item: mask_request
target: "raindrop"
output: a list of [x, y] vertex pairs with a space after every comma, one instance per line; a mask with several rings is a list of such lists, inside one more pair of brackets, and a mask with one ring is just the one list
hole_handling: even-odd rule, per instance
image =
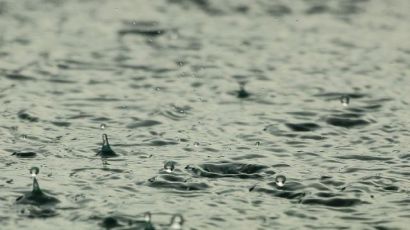
[[173, 172], [175, 168], [176, 162], [172, 161], [167, 161], [166, 163], [165, 161], [164, 168], [165, 172], [169, 173]]
[[286, 181], [286, 177], [282, 175], [279, 175], [275, 178], [275, 182], [278, 187], [283, 187]]
[[348, 95], [344, 95], [340, 97], [340, 101], [343, 106], [348, 106], [350, 102], [350, 97]]
[[145, 222], [150, 223], [151, 221], [151, 213], [150, 212], [146, 212], [144, 215], [144, 218]]
[[36, 177], [37, 176], [39, 172], [39, 168], [37, 167], [33, 167], [30, 169], [30, 173], [32, 177]]
[[172, 216], [171, 220], [170, 229], [178, 230], [182, 229], [182, 226], [184, 222], [184, 219], [182, 215], [180, 214], [176, 214]]
[[103, 130], [107, 127], [106, 126], [103, 122], [100, 126], [100, 129]]

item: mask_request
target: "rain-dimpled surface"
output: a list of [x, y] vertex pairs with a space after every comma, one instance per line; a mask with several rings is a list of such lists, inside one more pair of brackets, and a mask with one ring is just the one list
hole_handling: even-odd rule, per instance
[[[0, 8], [0, 222], [3, 229], [77, 229], [122, 228], [152, 224], [144, 221], [144, 213], [151, 212], [153, 225], [158, 229], [167, 228], [173, 215], [182, 213], [184, 229], [347, 229], [406, 229], [410, 219], [409, 89], [410, 81], [410, 1], [354, 0], [325, 1], [303, 0], [282, 1], [260, 0], [160, 0], [156, 1], [132, 0], [114, 1], [102, 0], [74, 1], [52, 0], [1, 0]], [[33, 166], [39, 167], [41, 172], [37, 178], [43, 192], [59, 202], [27, 204], [15, 202], [17, 198], [31, 191], [33, 181], [27, 171]], [[102, 159], [97, 153], [102, 149], [101, 135], [108, 134], [110, 146], [118, 157]], [[279, 187], [275, 181], [276, 175], [284, 175], [287, 181]], [[166, 162], [173, 162], [173, 170], [163, 169]], [[350, 99], [348, 103], [341, 102], [342, 97]]]

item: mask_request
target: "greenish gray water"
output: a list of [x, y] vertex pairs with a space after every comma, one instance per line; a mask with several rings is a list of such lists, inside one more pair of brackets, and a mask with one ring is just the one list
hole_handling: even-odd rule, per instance
[[[202, 0], [115, 1], [3, 0], [0, 4], [0, 229], [66, 229], [143, 228], [144, 213], [150, 211], [155, 229], [167, 229], [172, 215], [183, 214], [185, 229], [405, 229], [410, 222], [409, 112], [410, 58], [410, 1], [354, 0], [325, 1], [303, 0], [288, 1]], [[33, 180], [28, 172], [33, 165], [41, 168], [37, 178], [42, 192], [31, 192]], [[113, 155], [106, 146], [100, 153], [103, 133], [108, 135], [111, 149], [120, 156], [104, 159], [100, 157]], [[279, 174], [287, 177], [284, 185], [274, 182]]]

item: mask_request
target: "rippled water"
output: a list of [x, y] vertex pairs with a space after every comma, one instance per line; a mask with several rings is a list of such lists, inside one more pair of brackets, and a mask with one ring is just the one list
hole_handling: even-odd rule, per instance
[[[410, 1], [354, 0], [325, 1], [315, 0], [276, 1], [264, 0], [192, 0], [124, 1], [2, 0], [0, 4], [0, 222], [3, 229], [90, 229], [119, 228], [150, 229], [144, 220], [150, 211], [155, 229], [167, 229], [173, 214], [182, 214], [184, 229], [404, 229], [410, 224], [410, 156], [407, 144], [410, 140], [409, 124], [410, 46]], [[30, 176], [29, 170], [33, 165], [40, 168], [39, 174]], [[109, 145], [102, 146], [101, 134], [108, 134]], [[36, 190], [37, 180], [42, 190]]]

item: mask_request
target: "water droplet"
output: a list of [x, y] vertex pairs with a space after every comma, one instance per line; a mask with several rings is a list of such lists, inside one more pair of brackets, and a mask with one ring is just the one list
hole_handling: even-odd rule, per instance
[[103, 130], [107, 127], [106, 126], [103, 122], [100, 126], [100, 129]]
[[184, 220], [183, 216], [179, 214], [176, 214], [172, 216], [171, 221], [170, 228], [175, 230], [179, 230], [182, 229], [182, 226], [184, 222]]
[[156, 91], [160, 91], [161, 90], [160, 87], [155, 87], [154, 90]]
[[194, 147], [199, 147], [200, 143], [198, 142], [194, 142]]
[[132, 24], [135, 25], [136, 25], [136, 21], [133, 21]]
[[23, 139], [27, 139], [27, 135], [24, 134], [20, 137]]
[[278, 187], [283, 187], [286, 181], [286, 177], [282, 175], [279, 175], [275, 178], [275, 182]]
[[33, 167], [30, 169], [30, 173], [32, 177], [36, 177], [39, 172], [39, 168], [37, 167]]
[[176, 162], [172, 161], [167, 161], [166, 163], [165, 161], [164, 168], [165, 172], [170, 173], [174, 171]]
[[146, 212], [144, 215], [144, 218], [145, 222], [150, 223], [151, 221], [151, 213], [150, 212]]
[[348, 105], [350, 102], [350, 97], [348, 95], [344, 95], [340, 97], [340, 101], [343, 106], [348, 106]]
[[255, 144], [256, 146], [260, 146], [261, 142], [259, 141], [258, 140]]

